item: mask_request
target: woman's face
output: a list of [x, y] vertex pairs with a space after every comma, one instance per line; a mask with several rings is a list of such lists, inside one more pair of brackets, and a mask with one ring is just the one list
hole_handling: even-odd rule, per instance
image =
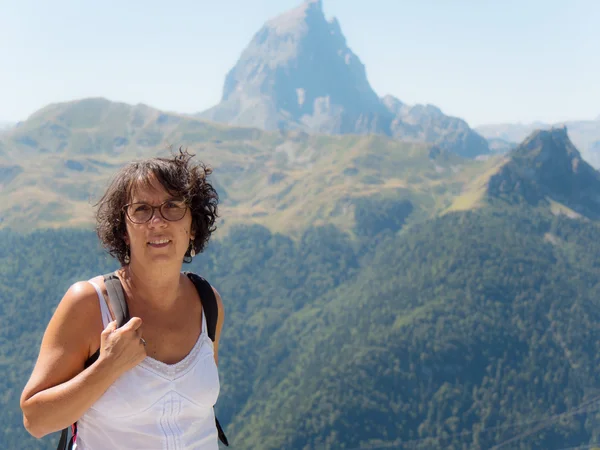
[[[126, 233], [125, 240], [129, 247], [131, 262], [136, 261], [144, 264], [178, 262], [182, 262], [190, 243], [190, 239], [194, 239], [192, 231], [192, 219], [190, 209], [186, 208], [185, 213], [181, 219], [173, 221], [166, 220], [158, 209], [154, 209], [151, 219], [144, 223], [135, 223], [126, 215]], [[169, 194], [154, 176], [149, 187], [141, 187], [134, 189], [128, 204], [141, 203], [156, 207], [170, 200], [176, 201], [181, 199], [176, 199]], [[168, 213], [167, 208], [173, 208], [177, 204], [169, 202], [163, 209]], [[136, 211], [142, 211], [148, 207], [141, 205], [136, 205]]]

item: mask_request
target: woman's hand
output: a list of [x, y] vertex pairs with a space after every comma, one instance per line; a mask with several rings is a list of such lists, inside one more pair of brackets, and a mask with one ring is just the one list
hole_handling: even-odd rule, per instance
[[133, 317], [125, 324], [117, 329], [117, 322], [113, 321], [107, 325], [101, 334], [100, 354], [99, 358], [108, 363], [116, 370], [119, 375], [133, 368], [143, 361], [147, 354], [142, 338], [142, 320], [138, 317]]

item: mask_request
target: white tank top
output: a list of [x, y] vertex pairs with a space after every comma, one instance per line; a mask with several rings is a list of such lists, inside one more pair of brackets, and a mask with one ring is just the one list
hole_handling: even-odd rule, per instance
[[[121, 375], [77, 422], [78, 429], [74, 449], [81, 450], [128, 449], [161, 450], [218, 450], [218, 438], [213, 407], [216, 403], [220, 390], [218, 371], [214, 358], [213, 341], [208, 337], [205, 315], [202, 310], [202, 332], [190, 353], [180, 362], [170, 365], [147, 356], [138, 366]], [[99, 287], [93, 283], [100, 301], [104, 328], [112, 321], [108, 307]]]

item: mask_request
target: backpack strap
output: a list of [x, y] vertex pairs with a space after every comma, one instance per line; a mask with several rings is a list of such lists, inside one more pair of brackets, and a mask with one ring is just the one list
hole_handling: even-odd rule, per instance
[[213, 342], [215, 341], [216, 327], [218, 319], [218, 307], [216, 297], [212, 288], [212, 287], [208, 281], [202, 277], [192, 272], [183, 272], [193, 282], [200, 297], [206, 320], [207, 326], [207, 331], [210, 338]]
[[117, 320], [117, 327], [120, 327], [129, 321], [130, 319], [128, 308], [124, 295], [123, 288], [120, 280], [116, 274], [116, 271], [108, 274], [104, 275], [104, 282], [109, 298], [109, 303], [116, 320]]
[[[105, 285], [108, 295], [108, 302], [117, 322], [117, 327], [124, 325], [130, 318], [126, 301], [124, 295], [122, 285], [119, 278], [117, 277], [116, 272], [114, 272], [103, 275]], [[84, 366], [86, 368], [93, 364], [98, 359], [100, 352], [99, 348], [94, 354], [89, 357]]]
[[71, 437], [69, 440], [69, 427], [62, 430], [58, 445], [57, 450], [72, 450], [75, 440], [77, 432], [77, 427], [76, 423], [70, 426], [71, 432]]
[[[218, 318], [218, 307], [216, 297], [212, 287], [208, 281], [202, 277], [192, 272], [183, 272], [194, 284], [200, 297], [206, 320], [207, 328], [207, 332], [210, 338], [213, 342], [215, 341], [216, 329]], [[219, 440], [226, 446], [229, 446], [227, 438], [216, 416], [215, 417], [215, 421], [218, 433]]]
[[62, 430], [58, 445], [57, 450], [66, 450], [67, 448], [68, 432], [68, 428], [66, 428]]

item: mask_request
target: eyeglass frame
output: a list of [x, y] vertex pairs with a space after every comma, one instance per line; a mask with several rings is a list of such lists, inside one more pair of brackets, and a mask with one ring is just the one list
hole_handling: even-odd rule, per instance
[[[159, 205], [155, 206], [145, 202], [137, 202], [125, 204], [122, 209], [123, 209], [126, 216], [132, 223], [139, 224], [143, 224], [147, 223], [152, 220], [155, 215], [155, 210], [158, 210], [161, 218], [169, 222], [176, 222], [184, 218], [188, 208], [189, 208], [189, 204], [185, 200], [175, 199], [168, 199]], [[169, 202], [182, 202], [185, 206], [184, 211], [181, 218], [172, 220], [166, 218], [163, 214], [161, 208]], [[137, 204], [145, 205], [151, 208], [151, 213], [149, 217], [146, 221], [142, 222], [137, 222], [132, 219], [128, 212], [128, 207]]]

